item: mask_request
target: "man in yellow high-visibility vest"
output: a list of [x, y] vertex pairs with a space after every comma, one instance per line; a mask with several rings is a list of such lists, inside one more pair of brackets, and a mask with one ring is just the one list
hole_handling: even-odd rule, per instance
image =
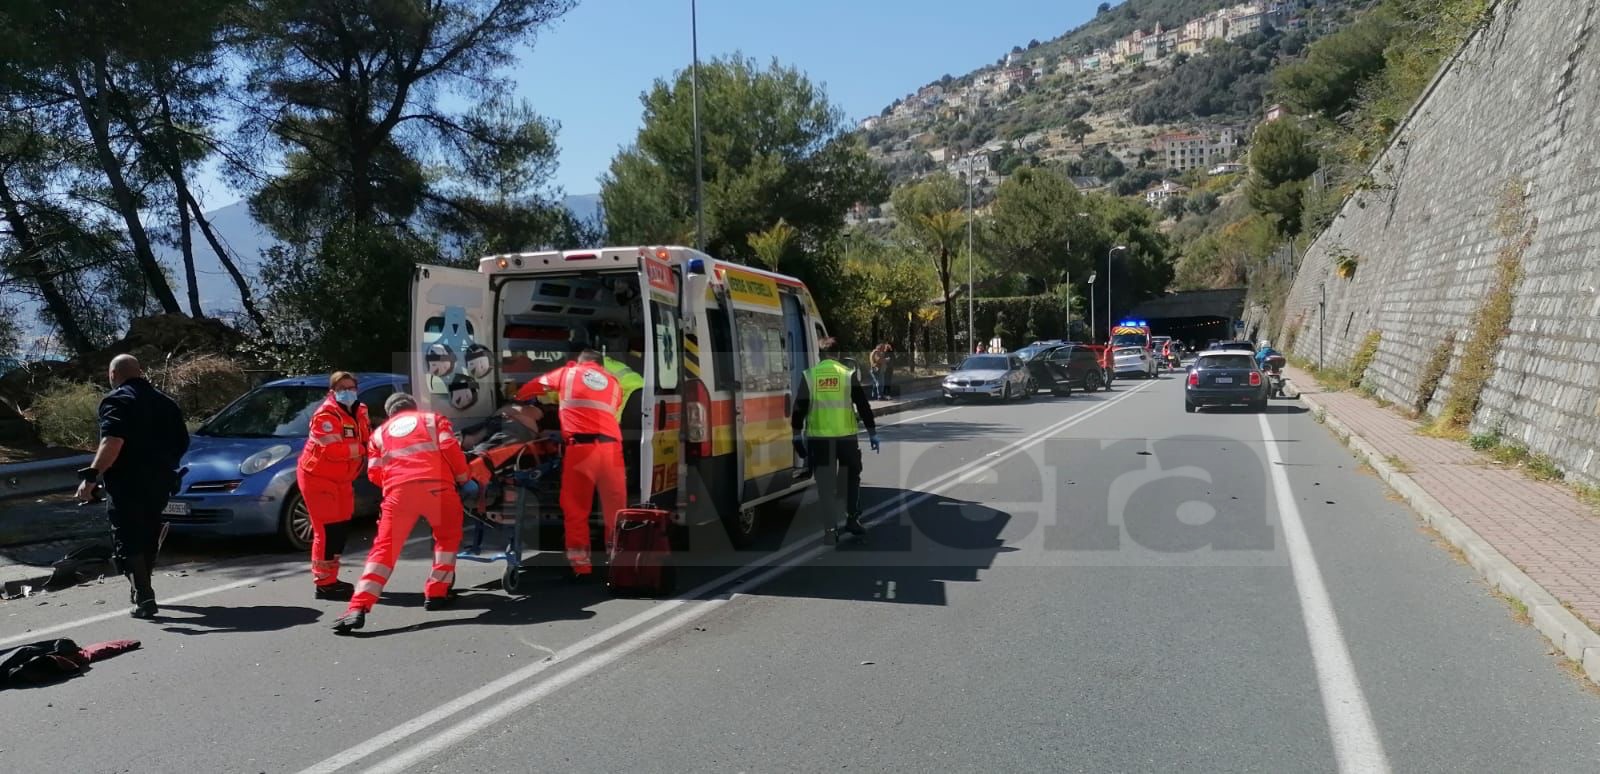
[[[861, 523], [860, 486], [862, 467], [861, 450], [856, 439], [858, 418], [867, 430], [872, 451], [879, 452], [880, 445], [870, 404], [855, 369], [839, 361], [836, 340], [829, 338], [820, 343], [822, 361], [806, 371], [795, 400], [791, 422], [796, 452], [806, 459], [816, 481], [818, 493], [816, 511], [824, 528], [824, 544], [837, 543], [838, 513], [842, 510], [846, 516], [844, 529], [854, 535], [862, 536], [867, 532]], [[844, 479], [841, 493], [840, 476]]]

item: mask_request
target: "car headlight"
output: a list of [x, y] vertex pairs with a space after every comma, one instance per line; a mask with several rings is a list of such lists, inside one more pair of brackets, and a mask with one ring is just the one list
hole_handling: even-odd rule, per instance
[[292, 451], [291, 446], [279, 444], [270, 447], [246, 458], [239, 466], [240, 473], [245, 476], [250, 476], [272, 467], [289, 455]]

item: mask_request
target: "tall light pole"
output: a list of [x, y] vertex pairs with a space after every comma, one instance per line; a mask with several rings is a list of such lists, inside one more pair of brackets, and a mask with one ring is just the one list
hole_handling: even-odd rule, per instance
[[695, 168], [696, 247], [703, 252], [705, 246], [703, 223], [703, 191], [702, 144], [699, 111], [700, 101], [698, 87], [697, 0], [690, 0], [691, 12], [692, 69], [691, 71], [693, 136]]
[[1112, 261], [1115, 255], [1120, 252], [1124, 253], [1127, 251], [1127, 247], [1123, 245], [1115, 245], [1108, 251], [1107, 264], [1107, 296], [1108, 318], [1108, 343], [1110, 340], [1110, 332], [1112, 324], [1114, 309], [1112, 298], [1112, 282], [1114, 274], [1112, 266]]
[[967, 290], [968, 302], [969, 343], [967, 348], [969, 352], [976, 351], [976, 337], [975, 322], [973, 237], [975, 217], [973, 196], [974, 184], [970, 172], [967, 179], [968, 185], [968, 212], [969, 216], [967, 231], [968, 286]]
[[1097, 272], [1091, 271], [1087, 281], [1089, 285], [1089, 299], [1091, 303], [1091, 313], [1089, 322], [1091, 343], [1097, 343], [1096, 317], [1095, 310], [1095, 296], [1094, 287], [1097, 277]]

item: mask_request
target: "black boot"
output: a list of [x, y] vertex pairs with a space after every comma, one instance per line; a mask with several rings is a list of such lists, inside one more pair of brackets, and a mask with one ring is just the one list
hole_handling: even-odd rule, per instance
[[354, 594], [354, 586], [348, 582], [336, 581], [334, 583], [316, 586], [314, 597], [319, 600], [349, 601]]
[[149, 557], [140, 555], [126, 559], [124, 563], [130, 583], [130, 600], [134, 606], [131, 616], [140, 619], [151, 619], [159, 612], [151, 580], [152, 576], [152, 567]]
[[843, 530], [855, 536], [864, 536], [868, 530], [861, 524], [859, 515], [848, 515]]
[[365, 619], [365, 611], [358, 609], [353, 609], [348, 611], [333, 623], [332, 628], [336, 634], [344, 634], [364, 627]]

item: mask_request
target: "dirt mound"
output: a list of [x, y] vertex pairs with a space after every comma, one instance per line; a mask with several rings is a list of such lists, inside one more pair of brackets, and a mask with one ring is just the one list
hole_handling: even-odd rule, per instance
[[180, 315], [158, 315], [134, 320], [126, 336], [105, 348], [69, 361], [56, 361], [30, 364], [0, 377], [0, 403], [9, 403], [14, 411], [25, 411], [31, 407], [34, 398], [52, 382], [60, 380], [82, 382], [104, 383], [110, 361], [118, 354], [133, 354], [150, 370], [204, 355], [234, 356], [245, 337], [218, 320], [192, 318]]

